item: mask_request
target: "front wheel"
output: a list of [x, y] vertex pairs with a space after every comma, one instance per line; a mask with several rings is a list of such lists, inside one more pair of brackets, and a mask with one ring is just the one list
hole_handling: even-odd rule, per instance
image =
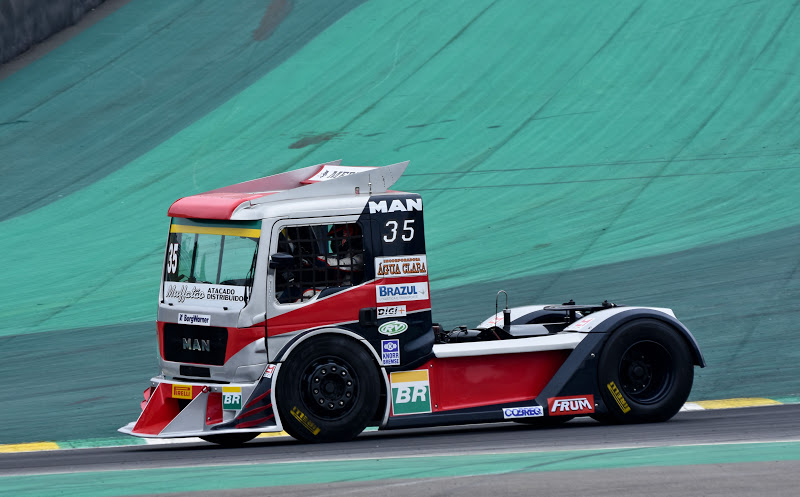
[[302, 345], [290, 355], [281, 368], [276, 389], [277, 408], [285, 431], [298, 440], [309, 442], [329, 442], [350, 440], [363, 431], [377, 410], [380, 393], [379, 372], [373, 359], [363, 346], [353, 340], [338, 336], [330, 335], [313, 339]]
[[689, 347], [685, 339], [674, 329], [665, 323], [654, 319], [640, 319], [624, 325], [613, 333], [603, 348], [598, 367], [599, 387], [609, 413], [595, 418], [603, 421], [627, 423], [634, 422], [656, 422], [668, 420], [678, 412], [688, 398], [693, 382], [693, 363]]

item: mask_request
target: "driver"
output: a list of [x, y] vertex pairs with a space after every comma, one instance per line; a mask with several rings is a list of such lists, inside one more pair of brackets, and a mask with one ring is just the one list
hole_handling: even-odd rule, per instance
[[317, 260], [329, 268], [328, 275], [329, 286], [349, 286], [360, 283], [363, 279], [363, 263], [364, 259], [363, 248], [363, 239], [360, 226], [355, 223], [335, 224], [329, 229], [328, 234], [329, 256], [319, 256]]

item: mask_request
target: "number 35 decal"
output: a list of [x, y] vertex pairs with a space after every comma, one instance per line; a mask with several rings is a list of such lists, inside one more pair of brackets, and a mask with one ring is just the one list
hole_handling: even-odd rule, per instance
[[167, 261], [167, 272], [171, 274], [177, 270], [179, 243], [171, 243], [169, 245]]
[[[406, 219], [403, 223], [402, 232], [400, 236], [401, 240], [408, 242], [413, 240], [415, 232], [413, 227], [414, 219]], [[383, 241], [389, 243], [394, 242], [397, 238], [399, 225], [397, 221], [386, 221], [385, 227], [389, 229], [389, 233], [383, 236]]]

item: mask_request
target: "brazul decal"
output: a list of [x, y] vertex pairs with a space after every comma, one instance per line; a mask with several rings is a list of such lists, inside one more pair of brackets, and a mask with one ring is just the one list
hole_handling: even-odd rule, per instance
[[529, 407], [520, 407], [504, 408], [503, 411], [504, 419], [528, 418], [531, 417], [543, 417], [543, 408], [540, 406], [531, 406]]
[[426, 300], [429, 298], [427, 282], [416, 282], [414, 283], [384, 285], [376, 285], [376, 299], [378, 303], [388, 302], [407, 301]]
[[429, 379], [427, 370], [413, 370], [415, 371], [396, 372], [390, 373], [390, 379], [392, 391], [392, 410], [394, 415], [414, 414], [431, 412], [431, 405]]
[[427, 275], [427, 261], [425, 255], [415, 255], [411, 256], [387, 257], [381, 257], [375, 258], [375, 270], [376, 278], [386, 278], [410, 276], [423, 276]]
[[623, 413], [628, 413], [631, 409], [627, 402], [619, 390], [614, 382], [611, 382], [606, 385], [608, 389], [612, 395]]
[[408, 324], [400, 321], [391, 321], [383, 324], [378, 327], [378, 332], [384, 335], [391, 336], [401, 334], [408, 329]]
[[549, 413], [551, 416], [560, 415], [590, 414], [595, 412], [593, 395], [586, 395], [584, 396], [575, 396], [548, 398]]

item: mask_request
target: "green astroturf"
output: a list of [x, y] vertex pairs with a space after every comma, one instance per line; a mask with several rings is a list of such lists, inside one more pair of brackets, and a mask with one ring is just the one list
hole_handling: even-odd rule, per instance
[[[0, 253], [4, 262], [0, 299], [0, 335], [8, 339], [0, 360], [19, 355], [14, 336], [39, 332], [43, 344], [73, 328], [93, 346], [133, 339], [123, 325], [154, 320], [170, 203], [179, 197], [339, 157], [348, 165], [382, 165], [410, 159], [412, 164], [395, 188], [423, 193], [433, 302], [450, 324], [473, 324], [492, 311], [497, 282], [516, 286], [513, 305], [557, 302], [571, 297], [675, 307], [713, 359], [695, 386], [707, 398], [732, 396], [767, 385], [775, 394], [799, 394], [796, 354], [783, 345], [800, 308], [798, 221], [800, 217], [800, 15], [797, 2], [681, 1], [437, 1], [295, 2], [162, 2], [142, 0], [130, 3], [0, 83]], [[155, 347], [154, 333], [146, 332], [134, 355], [118, 347], [111, 356], [123, 371]], [[107, 364], [94, 364], [95, 372], [118, 371]], [[139, 371], [142, 386], [153, 370]]]

